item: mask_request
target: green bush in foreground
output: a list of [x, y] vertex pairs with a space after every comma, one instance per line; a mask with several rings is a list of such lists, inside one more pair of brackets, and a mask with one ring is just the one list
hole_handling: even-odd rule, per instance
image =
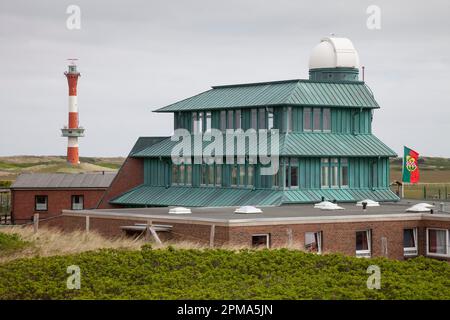
[[27, 246], [29, 242], [24, 241], [16, 234], [8, 234], [0, 232], [0, 256], [12, 253], [13, 252], [20, 250]]
[[[216, 249], [212, 250], [180, 250], [171, 248], [154, 250], [145, 246], [142, 251], [104, 250], [73, 255], [42, 258], [21, 259], [0, 266], [0, 298], [5, 299], [450, 299], [450, 267], [448, 263], [420, 257], [406, 261], [395, 261], [382, 258], [370, 259], [360, 259], [338, 255], [315, 255], [287, 249], [257, 251], [253, 250], [232, 251]], [[66, 289], [67, 269], [69, 265], [78, 265], [81, 270], [81, 290]], [[381, 270], [381, 290], [367, 290], [366, 282], [369, 275], [366, 271], [369, 265], [378, 265]]]

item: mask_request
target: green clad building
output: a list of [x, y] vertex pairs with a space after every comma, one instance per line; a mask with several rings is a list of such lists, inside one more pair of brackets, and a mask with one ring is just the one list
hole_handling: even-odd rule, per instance
[[205, 92], [156, 110], [162, 112], [174, 114], [174, 129], [185, 129], [194, 134], [208, 133], [213, 129], [221, 130], [225, 137], [226, 130], [266, 130], [270, 133], [278, 130], [277, 137], [280, 169], [273, 175], [262, 174], [262, 168], [267, 165], [260, 162], [252, 163], [248, 156], [256, 146], [250, 142], [245, 144], [245, 153], [239, 163], [197, 163], [191, 157], [180, 164], [172, 161], [171, 155], [174, 148], [179, 142], [168, 137], [164, 139], [147, 139], [139, 142], [139, 147], [132, 150], [130, 157], [142, 161], [143, 183], [111, 199], [110, 204], [124, 206], [240, 206], [244, 205], [273, 206], [296, 203], [313, 203], [323, 199], [340, 202], [353, 202], [365, 199], [380, 201], [395, 201], [399, 198], [389, 189], [389, 158], [397, 154], [372, 134], [372, 123], [375, 111], [380, 108], [368, 86], [359, 79], [359, 57], [350, 40], [343, 38], [325, 38], [314, 48], [309, 61], [309, 79], [216, 86]]

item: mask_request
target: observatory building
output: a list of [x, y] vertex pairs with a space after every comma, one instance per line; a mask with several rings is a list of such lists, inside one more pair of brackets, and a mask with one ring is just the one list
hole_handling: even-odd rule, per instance
[[[213, 129], [221, 130], [225, 138], [226, 130], [230, 129], [279, 131], [279, 171], [272, 175], [262, 175], [263, 162], [252, 163], [247, 159], [253, 145], [246, 143], [241, 163], [228, 164], [224, 159], [222, 164], [195, 163], [194, 159], [185, 159], [183, 164], [172, 163], [171, 152], [178, 143], [169, 137], [165, 138], [141, 139], [129, 157], [138, 164], [134, 173], [140, 175], [136, 185], [110, 199], [109, 204], [123, 206], [204, 206], [277, 205], [297, 203], [313, 203], [323, 199], [341, 202], [355, 202], [367, 198], [379, 201], [395, 201], [399, 198], [389, 189], [389, 158], [397, 155], [372, 133], [373, 112], [380, 108], [368, 86], [360, 78], [358, 54], [350, 40], [345, 38], [326, 37], [312, 51], [309, 62], [309, 79], [305, 79], [216, 86], [207, 91], [156, 110], [161, 113], [174, 113], [174, 129], [187, 129], [193, 134], [207, 133]], [[127, 170], [126, 164], [121, 170]]]

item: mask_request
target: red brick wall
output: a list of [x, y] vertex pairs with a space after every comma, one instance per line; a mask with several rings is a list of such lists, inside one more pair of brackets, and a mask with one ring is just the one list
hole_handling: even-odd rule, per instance
[[[351, 256], [355, 256], [356, 231], [372, 229], [372, 257], [383, 256], [381, 238], [387, 237], [387, 258], [403, 260], [403, 228], [418, 228], [418, 243], [419, 255], [425, 255], [426, 240], [425, 236], [426, 228], [432, 227], [450, 229], [450, 221], [414, 220], [411, 221], [348, 222], [312, 224], [278, 225], [256, 226], [241, 226], [235, 227], [215, 226], [215, 246], [227, 245], [251, 247], [252, 234], [270, 234], [271, 242], [271, 247], [288, 247], [289, 241], [288, 230], [291, 230], [292, 238], [292, 248], [304, 249], [305, 232], [313, 232], [322, 231], [322, 245], [324, 253], [338, 252]], [[172, 231], [168, 233], [158, 233], [163, 241], [186, 241], [208, 245], [210, 240], [211, 225], [192, 224], [170, 223], [153, 221], [154, 224], [172, 224]], [[95, 230], [106, 236], [112, 237], [122, 235], [121, 226], [144, 222], [122, 219], [107, 219], [91, 218], [90, 225], [91, 230]], [[61, 216], [61, 219], [49, 221], [48, 225], [60, 227], [67, 231], [78, 229], [85, 230], [85, 217], [77, 217]]]
[[128, 157], [122, 166], [114, 179], [102, 198], [98, 205], [98, 209], [119, 207], [108, 203], [110, 199], [114, 198], [127, 191], [139, 185], [143, 184], [144, 180], [143, 163], [143, 159], [136, 158], [132, 158]]
[[[72, 195], [84, 195], [84, 209], [90, 209], [95, 208], [98, 202], [104, 193], [106, 189], [73, 189], [71, 190], [12, 190], [12, 217], [18, 225], [32, 220], [34, 213], [39, 213], [41, 219], [60, 215], [63, 209], [71, 209]], [[48, 202], [47, 211], [35, 211], [35, 195], [48, 195]]]

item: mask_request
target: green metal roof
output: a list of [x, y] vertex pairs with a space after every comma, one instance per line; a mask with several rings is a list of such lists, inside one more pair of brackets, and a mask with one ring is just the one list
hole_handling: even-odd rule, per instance
[[282, 203], [308, 203], [321, 201], [322, 196], [327, 200], [335, 200], [339, 202], [354, 202], [366, 199], [370, 199], [376, 201], [398, 201], [399, 197], [389, 189], [377, 189], [373, 190], [369, 189], [321, 189], [299, 190], [288, 190], [284, 191]]
[[[397, 154], [372, 134], [357, 134], [359, 135], [347, 134], [319, 133], [290, 133], [288, 134], [281, 134], [279, 143], [281, 156], [297, 156], [312, 157], [335, 156], [351, 157], [355, 156], [362, 157], [393, 157]], [[179, 142], [167, 138], [162, 141], [133, 154], [134, 157], [170, 157], [172, 150]], [[245, 154], [256, 154], [256, 145], [249, 145], [247, 140]], [[206, 146], [212, 142], [203, 142], [203, 150]], [[226, 143], [232, 143], [229, 141], [224, 142], [224, 155], [226, 150]]]
[[400, 199], [389, 189], [321, 189], [299, 190], [280, 190], [282, 191], [261, 189], [253, 190], [249, 189], [227, 188], [199, 187], [162, 187], [142, 185], [125, 193], [110, 201], [111, 204], [141, 206], [167, 206], [208, 207], [235, 206], [249, 205], [266, 206], [277, 206], [282, 204], [299, 203], [312, 203], [320, 201], [322, 196], [327, 200], [336, 200], [339, 202], [354, 202], [366, 199], [371, 199], [377, 201], [396, 201]]
[[167, 137], [139, 137], [129, 154], [130, 156], [151, 146], [168, 138], [171, 138], [166, 136]]
[[270, 190], [263, 190], [220, 188], [186, 187], [162, 187], [142, 185], [110, 201], [113, 204], [132, 205], [137, 206], [142, 205], [165, 206], [177, 205], [195, 207], [239, 206], [246, 205], [260, 205], [264, 206], [279, 205], [281, 201], [281, 193]]
[[233, 85], [221, 86], [215, 86], [209, 90], [194, 96], [156, 110], [155, 112], [168, 112], [198, 110], [207, 110], [229, 108], [259, 107], [288, 105], [309, 106], [334, 107], [380, 108], [375, 100], [371, 91], [364, 82], [356, 81], [329, 82], [323, 81], [299, 80], [291, 80]]

